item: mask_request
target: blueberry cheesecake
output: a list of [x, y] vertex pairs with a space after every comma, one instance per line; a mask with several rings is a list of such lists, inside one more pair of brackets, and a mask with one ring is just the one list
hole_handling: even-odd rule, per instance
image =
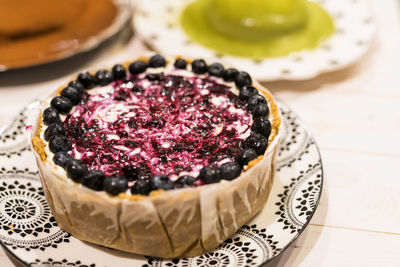
[[32, 133], [32, 142], [45, 194], [59, 226], [79, 239], [108, 247], [139, 254], [169, 258], [194, 256], [215, 248], [260, 211], [266, 202], [275, 172], [279, 138], [280, 115], [272, 95], [253, 80], [248, 73], [201, 59], [165, 58], [158, 54], [93, 72], [83, 72], [63, 87], [59, 88], [53, 96], [44, 101]]

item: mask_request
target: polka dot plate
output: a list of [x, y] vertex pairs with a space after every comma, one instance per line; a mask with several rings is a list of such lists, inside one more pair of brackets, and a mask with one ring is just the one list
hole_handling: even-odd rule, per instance
[[138, 1], [133, 21], [135, 30], [141, 39], [152, 48], [164, 55], [181, 55], [185, 57], [195, 57], [211, 58], [215, 57], [230, 64], [248, 70], [258, 81], [291, 80], [305, 80], [313, 78], [320, 74], [345, 68], [359, 61], [369, 48], [375, 29], [375, 23], [365, 0], [313, 0], [322, 6], [333, 18], [335, 26], [335, 32], [315, 49], [295, 52], [286, 57], [268, 58], [261, 60], [256, 60], [219, 54], [190, 40], [181, 27], [179, 22], [180, 12], [191, 0], [147, 0], [145, 1]]
[[43, 193], [37, 170], [36, 164], [25, 134], [27, 116], [35, 102], [21, 112], [15, 119], [0, 130], [0, 241], [5, 250], [23, 264], [30, 266], [148, 266], [236, 266], [240, 267], [261, 265], [277, 256], [295, 240], [305, 228], [316, 210], [321, 195], [323, 180], [322, 164], [317, 145], [296, 115], [284, 104], [280, 103], [283, 120], [281, 147], [279, 153], [277, 174], [267, 203], [261, 212], [216, 249], [197, 257], [171, 260], [143, 256], [126, 253], [80, 241], [58, 227]]

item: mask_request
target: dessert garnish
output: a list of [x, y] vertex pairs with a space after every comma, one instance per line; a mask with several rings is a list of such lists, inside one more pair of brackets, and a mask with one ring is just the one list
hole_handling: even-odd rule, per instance
[[[225, 69], [223, 65], [216, 63], [209, 65], [201, 58], [190, 62], [178, 57], [171, 68], [165, 68], [167, 62], [165, 58], [159, 55], [154, 55], [147, 61], [138, 59], [127, 66], [117, 64], [110, 70], [103, 69], [93, 73], [86, 72], [79, 74], [76, 79], [60, 90], [60, 95], [54, 97], [50, 102], [50, 106], [43, 111], [43, 122], [47, 127], [44, 132], [44, 139], [49, 142], [49, 149], [54, 154], [52, 159], [55, 164], [65, 169], [68, 177], [74, 181], [99, 192], [103, 190], [112, 195], [117, 195], [121, 193], [147, 195], [154, 190], [171, 190], [175, 188], [194, 187], [205, 184], [218, 183], [221, 179], [232, 180], [240, 176], [247, 164], [265, 153], [272, 125], [268, 119], [269, 109], [267, 101], [252, 84], [252, 80], [248, 73], [231, 68]], [[189, 64], [192, 70], [186, 69]]]

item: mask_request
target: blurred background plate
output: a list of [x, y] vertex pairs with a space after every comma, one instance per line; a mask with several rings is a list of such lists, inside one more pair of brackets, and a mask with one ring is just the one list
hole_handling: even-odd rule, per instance
[[107, 27], [97, 34], [90, 37], [82, 43], [75, 47], [70, 49], [61, 51], [61, 52], [52, 54], [49, 56], [44, 58], [30, 59], [29, 63], [25, 63], [21, 62], [20, 64], [16, 63], [11, 65], [0, 65], [0, 72], [3, 71], [18, 69], [29, 67], [37, 66], [57, 61], [71, 57], [80, 53], [92, 50], [96, 48], [101, 44], [115, 35], [128, 23], [131, 18], [133, 1], [129, 0], [113, 0], [112, 2], [114, 3], [117, 9], [117, 13], [112, 23]]
[[215, 57], [233, 65], [247, 70], [260, 81], [289, 80], [305, 80], [313, 78], [320, 74], [345, 68], [359, 61], [368, 50], [375, 30], [375, 23], [366, 1], [356, 0], [316, 0], [331, 16], [335, 25], [335, 32], [315, 49], [295, 52], [286, 57], [268, 58], [261, 60], [256, 60], [225, 55], [217, 54], [212, 50], [196, 43], [189, 39], [180, 26], [179, 19], [181, 11], [191, 0], [147, 0], [138, 2], [133, 22], [136, 33], [149, 46], [164, 55], [181, 55], [185, 57], [201, 57], [210, 58]]

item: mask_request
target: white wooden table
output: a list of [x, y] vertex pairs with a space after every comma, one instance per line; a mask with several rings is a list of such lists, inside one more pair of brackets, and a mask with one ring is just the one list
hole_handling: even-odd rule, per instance
[[[360, 64], [345, 70], [321, 76], [313, 80], [302, 82], [274, 82], [265, 84], [274, 94], [289, 105], [298, 114], [313, 133], [321, 150], [325, 172], [323, 195], [317, 211], [310, 224], [297, 241], [277, 259], [267, 266], [400, 266], [400, 89], [400, 11], [399, 2], [395, 0], [370, 0], [378, 27], [377, 35], [369, 53]], [[24, 71], [0, 73], [0, 126], [33, 99], [45, 94], [81, 70], [98, 66], [105, 66], [137, 56], [146, 49], [135, 37], [131, 41], [123, 42], [123, 35], [118, 41], [106, 44], [94, 52], [79, 56], [65, 62]], [[0, 247], [0, 266], [14, 266]]]

